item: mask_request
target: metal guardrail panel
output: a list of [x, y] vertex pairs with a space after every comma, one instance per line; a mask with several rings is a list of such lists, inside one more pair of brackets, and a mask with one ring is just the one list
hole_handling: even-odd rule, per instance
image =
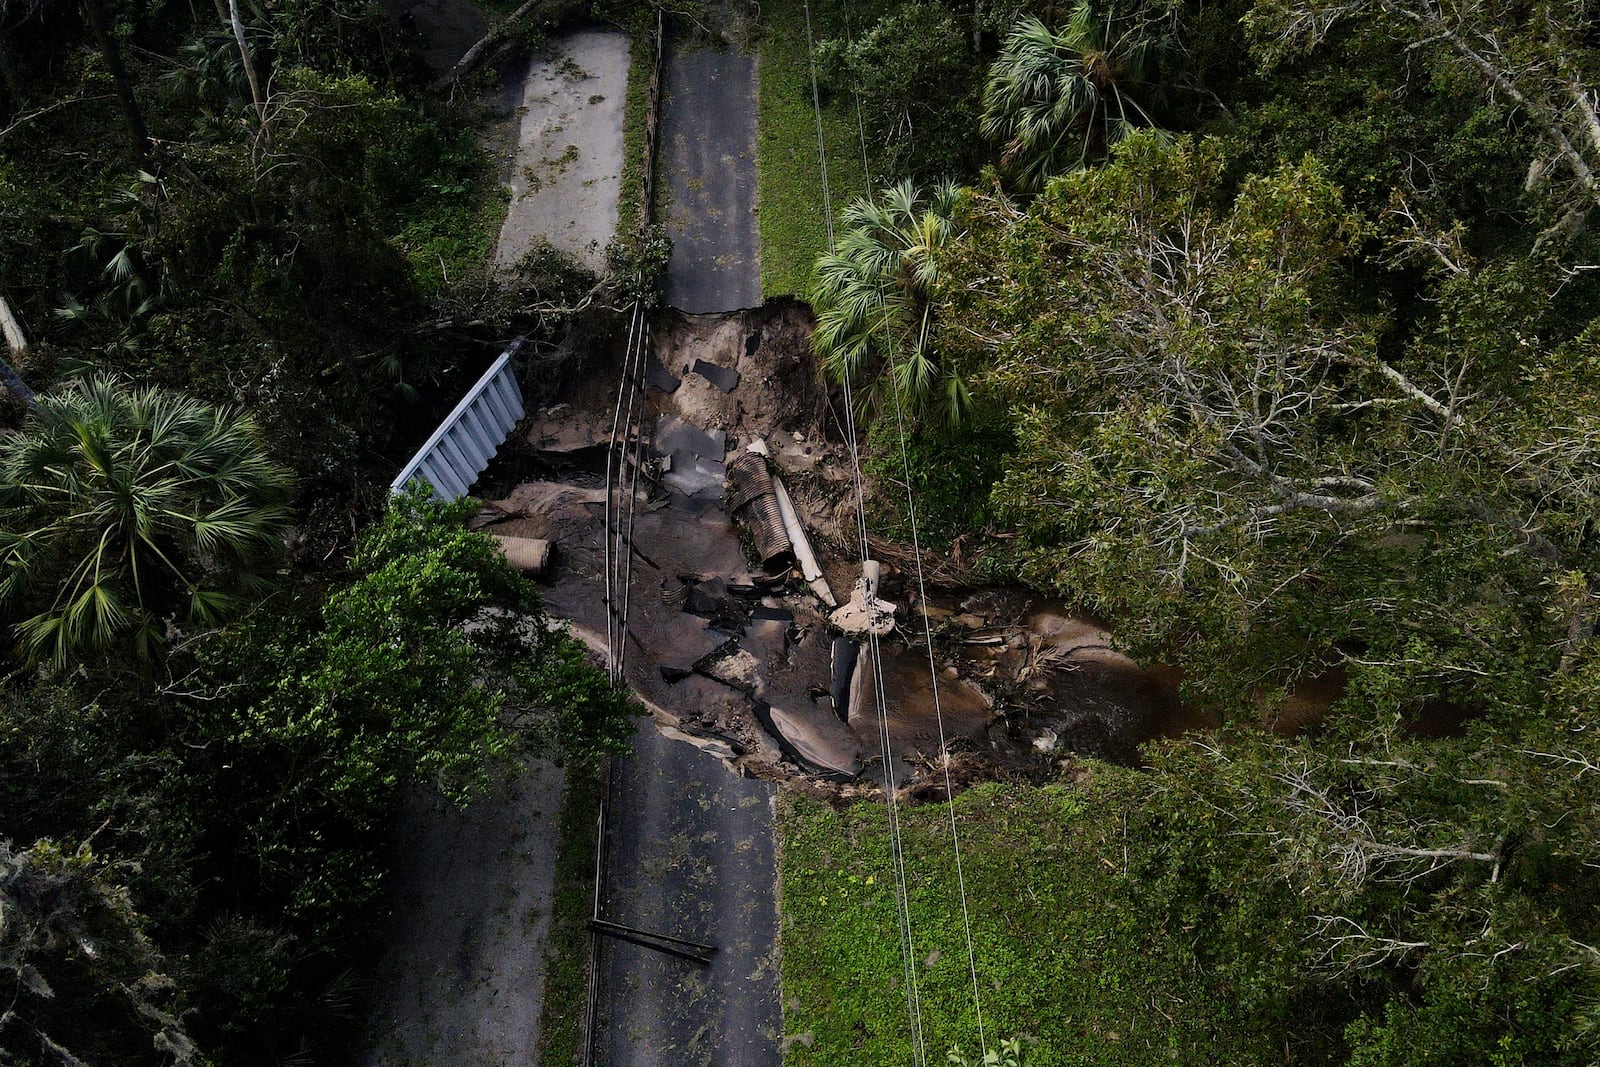
[[519, 338], [489, 367], [391, 483], [391, 493], [400, 493], [417, 480], [428, 484], [437, 500], [448, 501], [459, 499], [478, 478], [525, 412], [523, 400], [511, 361], [523, 342]]

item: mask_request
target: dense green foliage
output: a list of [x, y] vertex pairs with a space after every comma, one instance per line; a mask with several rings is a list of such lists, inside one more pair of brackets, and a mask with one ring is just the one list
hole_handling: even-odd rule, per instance
[[1081, 0], [1058, 33], [1033, 16], [1025, 17], [1009, 32], [987, 78], [981, 128], [986, 137], [1001, 145], [999, 166], [1023, 191], [1038, 192], [1047, 178], [1100, 161], [1136, 129], [1153, 125], [1152, 117], [1138, 98], [1156, 76], [1162, 56], [1177, 51], [1168, 10], [1166, 19], [1145, 18], [1138, 5], [1131, 6], [1136, 17]]
[[[487, 255], [504, 203], [484, 148], [476, 87], [436, 95], [411, 30], [370, 0], [240, 3], [237, 36], [226, 4], [179, 7], [141, 0], [0, 6], [0, 305], [7, 365], [0, 397], [0, 991], [0, 1061], [33, 1064], [346, 1062], [362, 963], [385, 916], [380, 891], [402, 792], [431, 789], [464, 804], [527, 752], [588, 760], [616, 748], [632, 729], [632, 707], [541, 608], [535, 589], [507, 567], [491, 540], [462, 528], [470, 503], [444, 508], [409, 497], [377, 515], [397, 459], [512, 332], [529, 333], [531, 350], [562, 324], [511, 310], [593, 284], [559, 263], [494, 276]], [[662, 259], [659, 240], [620, 253], [650, 267]]]
[[[506, 566], [488, 537], [461, 529], [465, 505], [442, 506], [403, 499], [361, 538], [347, 572], [328, 585], [283, 593], [234, 625], [189, 637], [166, 659], [168, 676], [157, 685], [34, 681], [9, 688], [0, 707], [0, 806], [14, 841], [53, 841], [66, 850], [89, 838], [126, 881], [128, 901], [146, 916], [152, 949], [165, 952], [179, 1011], [199, 1046], [219, 1063], [269, 1063], [292, 1053], [327, 1055], [345, 1024], [351, 956], [376, 929], [388, 831], [403, 788], [433, 788], [464, 804], [514, 755], [529, 750], [583, 757], [617, 749], [632, 730], [628, 701], [585, 662], [583, 648], [543, 615], [534, 589]], [[88, 1000], [22, 995], [44, 1033], [81, 1031], [88, 1048], [125, 1043], [129, 1020], [91, 1014]], [[38, 1042], [21, 1026], [0, 1036], [24, 1052]]]
[[[940, 3], [912, 2], [894, 9], [875, 24], [844, 25], [845, 34], [822, 41], [815, 50], [821, 89], [828, 94], [831, 114], [842, 111], [847, 119], [860, 122], [860, 131], [878, 156], [874, 164], [884, 173], [906, 175], [922, 181], [937, 181], [975, 170], [981, 163], [981, 146], [962, 125], [945, 121], [950, 113], [974, 110], [980, 89], [981, 66], [968, 48], [959, 20]], [[860, 113], [851, 113], [859, 102]]]
[[363, 0], [331, 0], [268, 13], [244, 6], [255, 62], [271, 90], [261, 110], [252, 105], [237, 44], [209, 7], [180, 18], [163, 6], [131, 2], [109, 11], [135, 102], [154, 144], [137, 152], [112, 101], [116, 80], [70, 5], [50, 19], [45, 6], [10, 5], [0, 41], [15, 72], [0, 105], [8, 126], [0, 148], [0, 204], [8, 221], [0, 240], [0, 286], [36, 346], [16, 370], [40, 390], [59, 372], [86, 363], [217, 403], [245, 404], [304, 492], [347, 499], [368, 477], [352, 460], [386, 447], [412, 388], [457, 374], [455, 353], [472, 344], [466, 322], [502, 311], [482, 282], [498, 202], [475, 136], [470, 103], [443, 104], [422, 95], [426, 71], [380, 8]]
[[146, 661], [164, 641], [165, 618], [176, 613], [186, 625], [208, 625], [237, 610], [241, 591], [261, 587], [260, 563], [273, 557], [285, 525], [286, 473], [268, 459], [250, 421], [181, 395], [154, 389], [133, 389], [103, 376], [39, 401], [23, 430], [0, 443], [0, 605], [36, 600], [45, 607], [16, 624], [27, 657], [61, 667], [124, 642]]
[[[1212, 741], [1149, 750], [1142, 771], [1097, 767], [1066, 788], [981, 790], [958, 801], [989, 1027], [1035, 1035], [1034, 1062], [1593, 1063], [1600, 1030], [1593, 711], [1600, 703], [1594, 628], [1600, 604], [1600, 420], [1590, 213], [1600, 202], [1592, 13], [1587, 7], [1265, 1], [1221, 5], [1009, 5], [997, 26], [984, 6], [947, 8], [988, 58], [990, 152], [929, 266], [927, 357], [967, 384], [982, 418], [970, 432], [933, 432], [923, 412], [906, 453], [941, 544], [987, 543], [980, 573], [1006, 574], [1103, 617], [1136, 657], [1182, 664], [1184, 699], [1237, 725]], [[889, 1062], [910, 1057], [880, 812], [828, 813], [795, 804], [785, 813], [786, 994], [799, 1000], [791, 1063]], [[958, 980], [965, 954], [936, 811], [907, 819], [931, 1048], [974, 1041], [971, 997]], [[1248, 727], [1306, 678], [1339, 678], [1333, 711], [1305, 738], [1258, 736]], [[881, 415], [868, 440], [880, 513], [903, 518], [900, 432]], [[1106, 101], [1137, 83], [1139, 114], [1106, 111]], [[1120, 70], [1112, 16], [1136, 30]], [[1466, 730], [1420, 740], [1465, 717]], [[948, 114], [976, 131], [984, 116]]]
[[[1587, 732], [1557, 732], [1510, 749], [1498, 740], [1388, 742], [1357, 759], [1312, 743], [1284, 744], [1237, 733], [1207, 747], [1165, 748], [1148, 772], [1097, 765], [1072, 785], [1043, 788], [983, 786], [956, 803], [985, 1026], [1033, 1036], [1029, 1064], [1331, 1062], [1390, 1065], [1475, 1062], [1588, 1064], [1600, 1039], [1597, 889], [1591, 853], [1598, 825], [1591, 784], [1597, 753]], [[785, 996], [797, 1003], [788, 1028], [814, 1037], [790, 1049], [790, 1064], [843, 1064], [857, 1047], [874, 1063], [911, 1059], [885, 811], [869, 804], [838, 812], [793, 799], [784, 805]], [[947, 814], [941, 804], [903, 813], [919, 985], [928, 1042], [975, 1044], [977, 1032]]]
[[[841, 212], [834, 247], [818, 258], [811, 298], [819, 314], [812, 344], [827, 374], [835, 380], [860, 382], [863, 407], [882, 407], [886, 413], [904, 409], [919, 415], [932, 409], [954, 426], [970, 409], [970, 398], [963, 380], [936, 361], [931, 344], [935, 322], [932, 298], [944, 246], [954, 236], [953, 216], [962, 200], [960, 190], [949, 182], [925, 195], [908, 180], [887, 189], [876, 199], [856, 199]], [[874, 395], [883, 390], [893, 391], [890, 401]]]

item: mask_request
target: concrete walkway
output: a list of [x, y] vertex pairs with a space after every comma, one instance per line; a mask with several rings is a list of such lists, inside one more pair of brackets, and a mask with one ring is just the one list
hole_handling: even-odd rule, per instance
[[603, 251], [616, 232], [623, 156], [623, 117], [629, 67], [629, 42], [625, 34], [582, 30], [557, 39], [550, 54], [533, 58], [524, 84], [519, 118], [517, 151], [508, 183], [512, 196], [496, 248], [497, 265], [511, 266], [542, 239], [595, 272], [604, 267]]
[[735, 48], [685, 50], [674, 47], [669, 52], [665, 73], [665, 97], [662, 119], [661, 175], [669, 201], [664, 221], [674, 246], [665, 288], [668, 305], [692, 314], [738, 310], [761, 305], [757, 184], [757, 60]]

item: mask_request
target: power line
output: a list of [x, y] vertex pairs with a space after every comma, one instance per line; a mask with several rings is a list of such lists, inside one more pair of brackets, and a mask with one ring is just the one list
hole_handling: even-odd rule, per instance
[[981, 997], [962, 856], [956, 822], [949, 756], [943, 720], [938, 675], [934, 654], [931, 628], [927, 613], [927, 598], [916, 509], [912, 489], [902, 404], [898, 389], [893, 387], [899, 447], [905, 479], [908, 514], [911, 531], [919, 598], [941, 757], [946, 789], [947, 807], [962, 912], [963, 928], [969, 964], [981, 1053], [987, 1055], [988, 1050], [981, 1006]]
[[[927, 597], [918, 520], [907, 449], [903, 405], [897, 383], [891, 380], [890, 389], [894, 399], [897, 435], [903, 472], [922, 620], [945, 786], [953, 853], [962, 911], [964, 941], [967, 953], [981, 1054], [988, 1054], [974, 942], [971, 929], [970, 909], [956, 819], [947, 740], [944, 727], [938, 674], [933, 647], [932, 632], [927, 613]], [[870, 186], [870, 170], [859, 86], [852, 78], [852, 87], [864, 173]], [[891, 372], [894, 364], [894, 339], [887, 306], [880, 291], [880, 305], [883, 315]], [[845, 17], [847, 47], [854, 47], [847, 8]]]
[[[881, 756], [885, 775], [885, 796], [895, 890], [895, 898], [914, 1065], [926, 1067], [927, 1053], [922, 1017], [914, 932], [911, 918], [907, 868], [899, 813], [892, 744], [887, 719], [887, 704], [878, 636], [868, 631], [869, 654], [874, 674], [874, 702], [878, 717]], [[809, 0], [805, 0], [804, 7], [819, 165], [821, 175], [826, 228], [830, 252], [834, 247], [833, 213], [815, 59], [815, 49]], [[858, 539], [864, 576], [870, 555], [866, 524], [853, 391], [847, 366], [844, 381], [847, 439], [856, 501]]]

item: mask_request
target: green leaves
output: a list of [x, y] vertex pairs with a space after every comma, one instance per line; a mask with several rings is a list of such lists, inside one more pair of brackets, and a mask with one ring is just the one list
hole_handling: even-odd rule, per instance
[[212, 625], [235, 604], [232, 594], [258, 577], [257, 568], [273, 557], [286, 522], [287, 474], [268, 458], [249, 419], [174, 392], [128, 386], [112, 377], [97, 377], [43, 398], [22, 432], [0, 444], [0, 584], [0, 603], [23, 611], [15, 629], [27, 658], [59, 667], [125, 639], [145, 657], [160, 646], [169, 621]]
[[830, 377], [855, 384], [865, 405], [882, 404], [881, 389], [894, 389], [896, 401], [915, 415], [934, 412], [950, 425], [958, 425], [970, 411], [968, 390], [937, 359], [934, 342], [934, 306], [930, 298], [938, 281], [942, 250], [955, 234], [955, 216], [967, 192], [949, 182], [939, 185], [928, 197], [908, 179], [881, 191], [877, 199], [857, 198], [839, 216], [843, 231], [832, 250], [818, 258], [812, 301], [818, 313], [812, 344]]
[[1572, 668], [1593, 614], [1592, 586], [1567, 582], [1555, 612], [1548, 592], [1574, 570], [1595, 574], [1595, 546], [1578, 535], [1596, 501], [1600, 425], [1587, 413], [1599, 388], [1588, 336], [1545, 354], [1532, 341], [1550, 314], [1536, 302], [1538, 267], [1470, 271], [1438, 283], [1435, 326], [1400, 345], [1392, 323], [1368, 302], [1356, 275], [1377, 238], [1315, 158], [1230, 181], [1227, 146], [1213, 139], [1166, 144], [1142, 135], [1126, 141], [1107, 165], [1058, 178], [1022, 213], [1004, 199], [976, 197], [963, 217], [966, 232], [944, 246], [935, 293], [945, 365], [972, 385], [976, 401], [1008, 408], [1019, 442], [991, 496], [997, 518], [1022, 534], [1006, 548], [1025, 580], [1111, 618], [1131, 653], [1146, 660], [1185, 663], [1187, 696], [1227, 715], [1337, 664], [1350, 673], [1342, 707], [1372, 721], [1430, 704], [1538, 711], [1553, 673]]
[[1010, 31], [988, 75], [980, 127], [984, 136], [1002, 145], [1001, 168], [1024, 192], [1039, 192], [1049, 177], [1096, 163], [1137, 129], [1155, 125], [1137, 97], [1147, 79], [1154, 75], [1161, 59], [1177, 52], [1169, 15], [1134, 8], [1133, 13], [1098, 10], [1089, 0], [1078, 0], [1064, 29], [1055, 32], [1034, 16], [1025, 17]]

